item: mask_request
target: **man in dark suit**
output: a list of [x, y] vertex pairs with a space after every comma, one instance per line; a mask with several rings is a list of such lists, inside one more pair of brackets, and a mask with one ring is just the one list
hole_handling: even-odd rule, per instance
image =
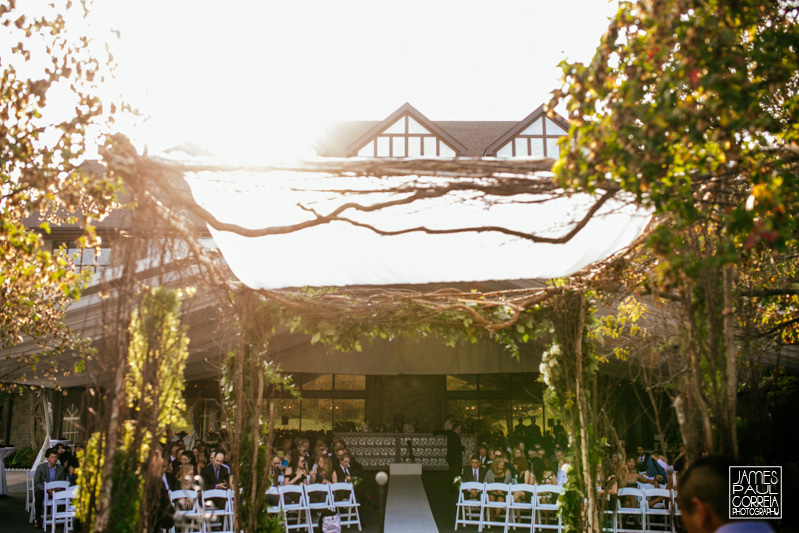
[[[44, 493], [44, 484], [48, 482], [66, 480], [66, 472], [64, 468], [58, 461], [58, 451], [54, 448], [48, 448], [45, 453], [46, 462], [39, 465], [35, 470], [34, 483], [35, 511], [35, 527], [40, 529], [43, 516]], [[52, 490], [47, 491], [52, 494]]]
[[636, 470], [640, 473], [645, 474], [649, 469], [651, 465], [651, 458], [649, 453], [646, 453], [643, 447], [639, 445], [636, 449]]
[[351, 482], [351, 477], [360, 477], [360, 471], [357, 466], [353, 465], [351, 457], [347, 453], [343, 453], [340, 457], [339, 465], [335, 469], [335, 471], [337, 482]]
[[223, 463], [225, 453], [218, 451], [213, 454], [212, 462], [202, 469], [201, 474], [204, 484], [204, 489], [228, 489], [229, 472]]
[[460, 437], [462, 430], [461, 424], [455, 424], [452, 430], [446, 433], [447, 439], [447, 460], [450, 474], [454, 477], [461, 471], [462, 467], [463, 451], [464, 447]]
[[[477, 482], [482, 483], [484, 482], [487, 471], [486, 467], [481, 465], [479, 456], [475, 454], [471, 456], [469, 465], [463, 471], [461, 478], [461, 482]], [[479, 491], [472, 489], [469, 492], [468, 498], [477, 499], [479, 496]]]

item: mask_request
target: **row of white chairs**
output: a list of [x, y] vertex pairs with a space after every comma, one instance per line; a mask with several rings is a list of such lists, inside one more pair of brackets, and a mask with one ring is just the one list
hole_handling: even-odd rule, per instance
[[176, 510], [176, 525], [169, 529], [169, 533], [234, 533], [234, 492], [229, 489], [209, 489], [201, 491], [184, 489], [169, 492], [170, 499]]
[[616, 508], [605, 512], [614, 514], [612, 524], [614, 533], [655, 532], [676, 532], [678, 523], [678, 519], [681, 515], [676, 491], [663, 488], [647, 488], [643, 489], [628, 487], [618, 489]]
[[[78, 497], [79, 486], [70, 486], [69, 481], [55, 481], [51, 482], [45, 482], [44, 487], [43, 515], [42, 528], [46, 531], [49, 525], [51, 533], [55, 533], [57, 526], [62, 525], [64, 533], [72, 531], [76, 514], [76, 507], [73, 501]], [[30, 511], [33, 518], [34, 498], [31, 494], [30, 501]], [[52, 495], [47, 491], [54, 490]]]
[[[507, 533], [510, 528], [534, 531], [553, 530], [561, 532], [563, 528], [562, 521], [558, 513], [558, 498], [562, 492], [562, 487], [555, 485], [542, 485], [466, 482], [460, 484], [459, 497], [456, 506], [455, 530], [460, 526], [477, 526], [480, 532], [485, 527], [500, 526]], [[618, 490], [615, 507], [605, 510], [608, 526], [602, 529], [616, 533], [676, 532], [677, 520], [680, 514], [675, 491], [664, 489], [649, 489], [623, 488]], [[504, 501], [490, 498], [491, 493], [500, 496]], [[514, 494], [522, 493], [519, 501], [514, 501]], [[473, 490], [479, 495], [476, 499], [471, 497]]]
[[[335, 509], [341, 516], [341, 526], [357, 526], [360, 532], [362, 528], [354, 488], [351, 483], [332, 483], [328, 484], [290, 485], [273, 487], [266, 493], [278, 496], [278, 505], [269, 507], [268, 512], [281, 515], [287, 532], [294, 529], [305, 529], [311, 533], [316, 522], [316, 514], [325, 509]], [[167, 533], [234, 533], [234, 494], [232, 490], [211, 489], [202, 491], [180, 489], [169, 493], [170, 499], [179, 512], [177, 524], [169, 529]], [[73, 500], [77, 497], [79, 486], [70, 486], [65, 480], [45, 483], [45, 492], [43, 529], [55, 533], [56, 526], [63, 526], [64, 533], [72, 532], [76, 510]], [[34, 513], [34, 497], [32, 489], [25, 503], [32, 518]], [[55, 489], [52, 495], [47, 491]]]
[[351, 483], [340, 483], [293, 485], [284, 485], [270, 488], [266, 495], [272, 495], [278, 497], [278, 504], [269, 507], [268, 512], [282, 516], [286, 533], [292, 530], [305, 530], [311, 533], [318, 520], [317, 516], [323, 509], [334, 509], [340, 514], [342, 527], [356, 526], [360, 532], [362, 528], [358, 509], [360, 504], [356, 502], [354, 487]]
[[[482, 531], [484, 527], [498, 526], [503, 528], [506, 533], [510, 527], [534, 530], [552, 529], [558, 532], [562, 531], [562, 521], [557, 513], [558, 507], [557, 500], [562, 491], [562, 487], [555, 485], [541, 485], [494, 483], [464, 482], [460, 484], [459, 497], [456, 507], [455, 530], [459, 525], [468, 526], [478, 526], [478, 531]], [[490, 500], [491, 493], [503, 497], [504, 501]], [[519, 501], [514, 501], [514, 493], [523, 493]], [[476, 491], [478, 495], [477, 500], [471, 497], [472, 491]], [[498, 515], [502, 518], [492, 518], [492, 514]]]

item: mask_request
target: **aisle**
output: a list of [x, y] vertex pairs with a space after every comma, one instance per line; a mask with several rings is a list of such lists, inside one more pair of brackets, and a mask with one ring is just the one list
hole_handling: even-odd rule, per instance
[[405, 533], [409, 532], [432, 533], [438, 531], [426, 494], [421, 477], [417, 475], [394, 475], [390, 480], [386, 507], [385, 526], [385, 533]]

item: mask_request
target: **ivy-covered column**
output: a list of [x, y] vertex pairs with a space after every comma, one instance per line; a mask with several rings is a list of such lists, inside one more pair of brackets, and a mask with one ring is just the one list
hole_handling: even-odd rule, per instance
[[[559, 500], [565, 531], [600, 531], [599, 517], [595, 484], [599, 454], [596, 435], [593, 434], [592, 427], [596, 417], [590, 401], [590, 387], [598, 366], [591, 344], [587, 339], [586, 320], [590, 316], [588, 302], [583, 292], [567, 292], [553, 299], [551, 307], [554, 338], [552, 347], [544, 354], [541, 365], [541, 371], [548, 388], [545, 392], [545, 400], [548, 406], [563, 422], [568, 431], [572, 465], [563, 493]], [[583, 515], [584, 498], [588, 502]]]
[[235, 350], [228, 355], [224, 369], [221, 383], [226, 415], [229, 421], [231, 482], [236, 499], [235, 529], [262, 533], [283, 531], [277, 516], [267, 513], [266, 491], [274, 480], [269, 479], [268, 460], [272, 453], [271, 445], [273, 438], [274, 421], [272, 403], [267, 410], [267, 399], [277, 390], [293, 391], [289, 381], [279, 373], [279, 368], [268, 359], [268, 344], [277, 321], [272, 308], [266, 305], [258, 295], [244, 288], [235, 295], [235, 310], [239, 331], [239, 338]]

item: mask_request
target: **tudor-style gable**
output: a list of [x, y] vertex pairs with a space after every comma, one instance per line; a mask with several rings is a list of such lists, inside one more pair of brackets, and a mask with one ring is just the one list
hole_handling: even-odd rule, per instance
[[568, 123], [558, 115], [546, 116], [543, 105], [519, 122], [509, 121], [431, 121], [407, 102], [382, 121], [347, 121], [335, 123], [313, 142], [318, 157], [443, 157], [498, 157], [557, 158], [557, 140], [568, 132]]
[[349, 146], [346, 151], [348, 156], [371, 157], [454, 157], [463, 155], [467, 148], [408, 103], [405, 103], [382, 122], [378, 123]]
[[554, 113], [551, 118], [546, 114], [543, 104], [534, 111], [515, 125], [486, 149], [486, 155], [504, 158], [519, 157], [539, 159], [544, 158], [559, 158], [558, 140], [568, 134], [568, 123], [561, 117]]

